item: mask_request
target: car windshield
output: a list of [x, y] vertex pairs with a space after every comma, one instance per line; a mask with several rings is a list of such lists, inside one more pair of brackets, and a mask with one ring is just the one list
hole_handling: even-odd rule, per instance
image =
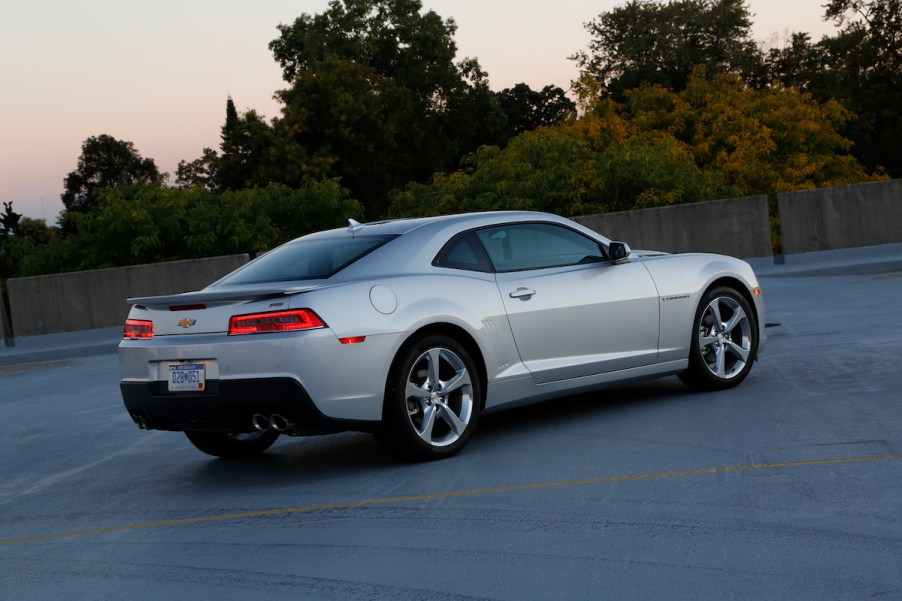
[[247, 284], [328, 278], [390, 240], [396, 236], [361, 236], [353, 238], [347, 237], [304, 240], [288, 243], [273, 250], [219, 281], [217, 285]]

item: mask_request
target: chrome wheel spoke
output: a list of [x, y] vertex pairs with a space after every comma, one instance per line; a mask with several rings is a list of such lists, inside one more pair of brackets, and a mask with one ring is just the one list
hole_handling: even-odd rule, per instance
[[421, 401], [425, 399], [429, 398], [429, 392], [421, 386], [414, 382], [408, 380], [406, 387], [405, 394], [406, 398], [410, 399], [413, 398]]
[[421, 427], [416, 429], [418, 436], [431, 445], [433, 442], [433, 431], [435, 426], [436, 414], [436, 406], [428, 406], [423, 409], [423, 419]]
[[724, 347], [724, 349], [729, 352], [736, 356], [740, 361], [744, 363], [748, 361], [750, 353], [750, 351], [744, 348], [740, 345], [732, 341], [726, 341]]
[[732, 332], [739, 324], [747, 319], [747, 317], [741, 306], [737, 306], [733, 314], [729, 320], [724, 325], [724, 331], [728, 332]]
[[723, 346], [720, 346], [715, 349], [715, 360], [713, 364], [709, 366], [714, 373], [719, 377], [723, 378], [726, 377], [725, 364], [725, 355]]
[[699, 337], [699, 345], [702, 350], [709, 346], [715, 345], [719, 341], [718, 336], [706, 335]]
[[715, 331], [720, 327], [723, 322], [720, 312], [720, 308], [719, 299], [711, 303], [708, 307], [708, 311], [711, 315], [713, 319], [713, 327]]
[[470, 379], [469, 375], [465, 369], [461, 367], [452, 378], [445, 382], [441, 382], [438, 390], [443, 395], [447, 395], [463, 387], [470, 385]]
[[440, 369], [441, 353], [441, 349], [433, 349], [426, 354], [427, 370], [427, 376], [426, 385], [427, 389], [438, 390], [440, 386], [440, 377], [439, 373]]
[[441, 408], [439, 415], [448, 425], [451, 428], [452, 432], [459, 436], [466, 429], [467, 424], [461, 420], [457, 414], [444, 402], [440, 402], [438, 406]]

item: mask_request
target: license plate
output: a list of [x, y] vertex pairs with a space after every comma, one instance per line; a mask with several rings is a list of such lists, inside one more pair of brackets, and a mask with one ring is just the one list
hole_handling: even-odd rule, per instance
[[188, 391], [203, 391], [205, 387], [205, 365], [202, 363], [182, 363], [169, 365], [169, 371], [168, 390], [171, 392]]

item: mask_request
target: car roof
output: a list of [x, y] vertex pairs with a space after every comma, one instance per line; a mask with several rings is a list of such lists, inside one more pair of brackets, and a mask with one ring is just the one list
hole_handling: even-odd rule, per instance
[[401, 235], [409, 233], [417, 229], [433, 226], [450, 227], [459, 226], [464, 229], [506, 222], [527, 221], [550, 221], [559, 222], [570, 221], [553, 214], [533, 211], [488, 211], [415, 218], [406, 218], [363, 223], [359, 223], [353, 220], [349, 220], [349, 226], [308, 234], [302, 239], [309, 239], [340, 236], [379, 235]]
[[538, 222], [555, 223], [577, 230], [606, 243], [604, 237], [568, 219], [549, 213], [526, 211], [491, 211], [430, 217], [384, 221], [366, 224], [351, 223], [349, 227], [321, 232], [303, 237], [299, 241], [327, 238], [362, 236], [394, 236], [394, 240], [381, 246], [334, 275], [334, 281], [363, 279], [393, 274], [420, 272], [430, 269], [437, 254], [448, 240], [462, 232], [501, 224]]

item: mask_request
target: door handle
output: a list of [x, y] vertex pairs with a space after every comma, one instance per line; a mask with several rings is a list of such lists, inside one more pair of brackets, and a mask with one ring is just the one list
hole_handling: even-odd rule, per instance
[[537, 293], [535, 291], [524, 287], [521, 287], [516, 290], [508, 294], [512, 298], [518, 298], [522, 300], [528, 300]]

